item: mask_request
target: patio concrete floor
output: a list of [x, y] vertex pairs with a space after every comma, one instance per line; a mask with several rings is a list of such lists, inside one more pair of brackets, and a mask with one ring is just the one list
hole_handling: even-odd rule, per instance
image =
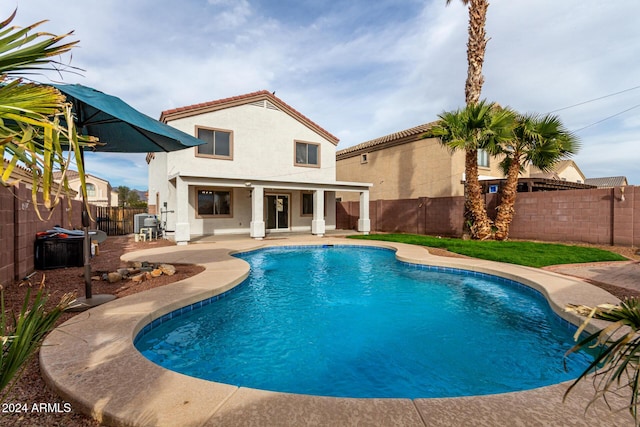
[[[626, 410], [611, 412], [602, 401], [584, 410], [594, 391], [589, 382], [582, 384], [562, 403], [562, 397], [570, 382], [521, 392], [458, 398], [418, 399], [352, 399], [290, 394], [258, 390], [201, 380], [167, 370], [149, 361], [134, 348], [133, 341], [138, 332], [148, 323], [176, 309], [221, 293], [240, 283], [249, 273], [245, 261], [229, 256], [231, 252], [276, 245], [341, 244], [390, 247], [396, 250], [396, 256], [403, 261], [480, 271], [516, 280], [537, 289], [547, 297], [553, 309], [562, 317], [574, 323], [580, 323], [579, 318], [561, 310], [568, 303], [592, 305], [619, 301], [609, 293], [576, 278], [537, 269], [474, 259], [439, 257], [429, 254], [425, 248], [395, 243], [347, 240], [339, 237], [283, 236], [262, 241], [240, 238], [221, 239], [184, 246], [156, 248], [125, 254], [124, 259], [156, 262], [201, 264], [206, 268], [203, 273], [176, 283], [119, 299], [79, 314], [56, 329], [47, 337], [40, 353], [42, 374], [48, 384], [73, 407], [108, 425], [159, 426], [399, 426], [552, 426], [633, 425], [633, 420]], [[624, 407], [628, 399], [621, 398], [608, 401], [615, 408]]]

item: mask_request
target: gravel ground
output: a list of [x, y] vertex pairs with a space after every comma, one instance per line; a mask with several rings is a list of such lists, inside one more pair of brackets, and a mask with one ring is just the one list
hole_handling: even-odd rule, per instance
[[[26, 366], [24, 374], [7, 395], [0, 413], [0, 426], [63, 426], [67, 427], [98, 426], [99, 423], [75, 410], [49, 389], [41, 378], [37, 357], [34, 357]], [[100, 245], [99, 254], [92, 259], [91, 266], [93, 274], [111, 271], [126, 265], [119, 258], [124, 253], [141, 249], [174, 244], [165, 240], [146, 242], [135, 242], [132, 236], [110, 237]], [[36, 287], [44, 275], [46, 286], [50, 294], [49, 303], [55, 304], [65, 292], [74, 292], [80, 296], [84, 295], [84, 269], [81, 267], [39, 271], [29, 280]], [[121, 297], [178, 281], [201, 272], [204, 268], [194, 265], [176, 265], [176, 274], [172, 276], [162, 276], [133, 285], [129, 281], [112, 284], [102, 281], [92, 281], [92, 290], [94, 294], [108, 293]], [[17, 313], [23, 301], [26, 289], [25, 285], [13, 284], [5, 287], [5, 302], [7, 309]], [[634, 248], [598, 246], [604, 249], [613, 251], [635, 260], [640, 260]], [[595, 284], [620, 297], [628, 296], [624, 289], [613, 287], [606, 284]], [[447, 256], [459, 256], [439, 249], [428, 248], [434, 255]], [[65, 313], [60, 320], [61, 323], [73, 317], [74, 313]], [[49, 410], [38, 411], [41, 404], [49, 404]]]
[[[38, 358], [34, 357], [26, 366], [25, 372], [9, 393], [0, 408], [0, 426], [63, 426], [67, 427], [100, 425], [96, 421], [76, 411], [48, 388], [40, 375]], [[126, 266], [119, 258], [123, 253], [153, 247], [173, 245], [170, 241], [164, 240], [145, 242], [134, 242], [133, 236], [115, 236], [109, 238], [100, 245], [98, 255], [91, 259], [92, 276], [104, 272], [114, 271], [118, 268]], [[79, 296], [84, 296], [84, 267], [38, 271], [30, 280], [33, 286], [38, 286], [44, 275], [45, 285], [50, 294], [48, 303], [54, 305], [65, 293], [74, 292]], [[92, 280], [92, 294], [111, 294], [121, 297], [178, 281], [201, 272], [204, 268], [193, 265], [175, 265], [176, 273], [172, 276], [162, 276], [133, 285], [131, 281], [125, 281], [113, 284], [103, 281]], [[18, 313], [23, 302], [27, 285], [13, 284], [5, 287], [5, 304], [8, 309]], [[75, 313], [64, 313], [59, 324], [73, 317]], [[49, 410], [37, 411], [42, 403], [50, 405]]]

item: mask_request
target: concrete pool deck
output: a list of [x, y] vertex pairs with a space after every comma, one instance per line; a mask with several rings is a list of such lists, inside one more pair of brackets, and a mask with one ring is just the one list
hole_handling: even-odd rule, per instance
[[[63, 324], [49, 335], [40, 351], [41, 372], [46, 382], [77, 411], [81, 411], [108, 425], [158, 426], [273, 426], [329, 425], [388, 426], [495, 426], [504, 425], [549, 426], [634, 425], [628, 411], [611, 412], [601, 400], [585, 413], [586, 405], [594, 393], [588, 381], [570, 394], [566, 402], [561, 401], [569, 382], [522, 392], [458, 398], [418, 399], [351, 399], [290, 394], [251, 389], [197, 379], [167, 370], [149, 361], [134, 348], [133, 339], [145, 325], [181, 307], [221, 293], [240, 283], [248, 274], [248, 264], [229, 253], [269, 246], [340, 244], [389, 247], [396, 250], [396, 256], [404, 261], [484, 272], [519, 281], [543, 292], [558, 315], [579, 324], [578, 318], [561, 310], [568, 303], [591, 305], [617, 302], [616, 298], [601, 289], [577, 279], [537, 269], [468, 258], [450, 258], [431, 255], [425, 248], [395, 243], [353, 240], [334, 237], [320, 238], [306, 235], [257, 241], [247, 238], [221, 239], [214, 242], [157, 248], [124, 254], [123, 259], [156, 262], [201, 264], [206, 271], [185, 280], [113, 301], [79, 314]], [[609, 402], [615, 408], [623, 408], [627, 401], [614, 399]]]

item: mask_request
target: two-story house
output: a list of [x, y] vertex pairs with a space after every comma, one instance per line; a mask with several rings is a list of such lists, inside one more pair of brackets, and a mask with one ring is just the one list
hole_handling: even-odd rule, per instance
[[[452, 152], [441, 145], [438, 138], [424, 138], [425, 134], [436, 122], [424, 124], [387, 135], [338, 151], [336, 155], [337, 177], [342, 180], [364, 181], [373, 183], [370, 196], [372, 200], [385, 200], [408, 199], [420, 197], [441, 197], [462, 196], [464, 192], [465, 155], [464, 151]], [[498, 178], [502, 177], [498, 162], [481, 149], [478, 159], [480, 180]], [[344, 201], [352, 201], [357, 200], [347, 193], [340, 193], [339, 197]]]
[[240, 96], [163, 111], [159, 120], [207, 142], [196, 147], [169, 153], [153, 153], [148, 155], [149, 171], [149, 209], [158, 216], [168, 232], [173, 232], [176, 243], [185, 244], [194, 236], [217, 234], [247, 234], [256, 239], [262, 239], [267, 233], [285, 231], [309, 232], [321, 236], [328, 230], [335, 229], [335, 195], [337, 191], [357, 194], [362, 202], [358, 230], [367, 233], [370, 227], [368, 214], [369, 184], [336, 181], [336, 152], [337, 138], [268, 91], [261, 91]]
[[[85, 179], [87, 194], [87, 203], [103, 207], [114, 206], [118, 206], [118, 193], [111, 186], [109, 181], [90, 174], [85, 174]], [[77, 171], [69, 170], [66, 175], [69, 187], [77, 192], [75, 199], [82, 200], [81, 181]], [[59, 183], [62, 177], [62, 172], [54, 172], [53, 179]]]
[[[369, 196], [371, 200], [389, 200], [464, 196], [465, 152], [461, 150], [453, 152], [441, 144], [439, 138], [424, 138], [425, 134], [437, 122], [431, 122], [397, 132], [340, 150], [336, 154], [337, 179], [352, 181], [364, 181], [374, 183]], [[544, 173], [528, 164], [521, 173], [519, 187], [522, 191], [555, 190], [592, 188], [584, 183], [584, 176], [575, 163], [569, 160], [559, 162], [551, 173]], [[478, 168], [479, 178], [486, 192], [496, 192], [505, 181], [499, 158], [491, 156], [484, 150], [478, 150]], [[339, 193], [338, 197], [345, 202], [358, 200], [349, 193]]]

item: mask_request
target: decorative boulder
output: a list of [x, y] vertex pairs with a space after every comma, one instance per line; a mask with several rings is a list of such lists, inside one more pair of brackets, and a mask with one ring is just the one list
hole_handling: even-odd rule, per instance
[[131, 276], [131, 280], [135, 283], [139, 283], [145, 280], [145, 273], [141, 273], [133, 276]]
[[111, 272], [107, 274], [107, 281], [110, 283], [116, 283], [122, 280], [123, 278], [122, 274], [121, 274], [117, 272]]
[[174, 266], [170, 264], [161, 264], [159, 267], [163, 274], [170, 276], [172, 276], [174, 273], [175, 275], [176, 270]]

